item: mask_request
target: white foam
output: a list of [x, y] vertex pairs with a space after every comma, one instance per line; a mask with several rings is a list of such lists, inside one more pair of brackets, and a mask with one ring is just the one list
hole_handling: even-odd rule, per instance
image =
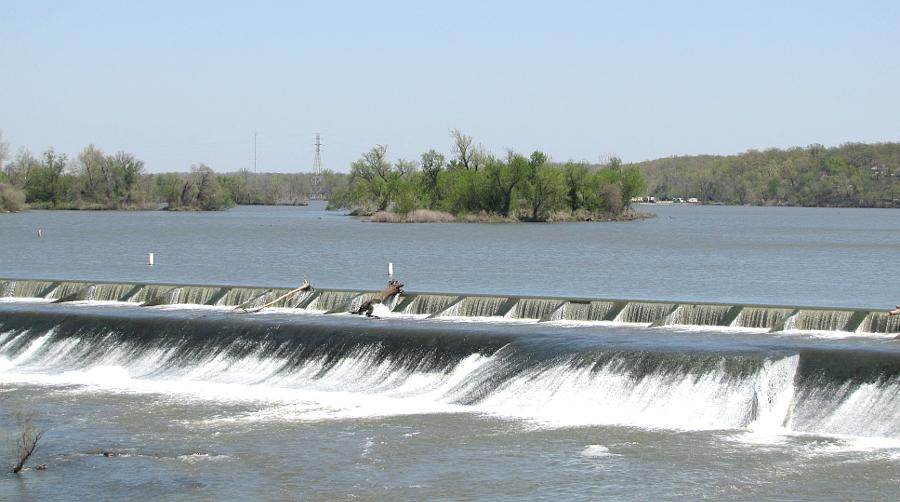
[[754, 328], [735, 326], [701, 325], [673, 324], [668, 324], [654, 328], [656, 329], [683, 332], [705, 332], [734, 333], [761, 334], [767, 333], [771, 330], [767, 328]]
[[597, 321], [583, 320], [553, 320], [542, 323], [561, 327], [595, 327], [599, 326], [604, 327], [649, 327], [650, 323], [631, 323], [619, 321], [605, 321], [601, 320]]
[[651, 373], [637, 380], [614, 361], [601, 365], [576, 365], [572, 362], [564, 361], [542, 367], [510, 379], [477, 406], [486, 413], [535, 421], [546, 427], [561, 427], [599, 425], [624, 425], [660, 429], [703, 430], [742, 428], [746, 426], [756, 392], [759, 373], [744, 379], [733, 379], [724, 369], [698, 374]]
[[211, 455], [207, 453], [193, 453], [195, 454], [181, 455], [176, 458], [181, 461], [190, 464], [195, 464], [199, 462], [211, 462], [222, 461], [231, 459], [231, 456], [222, 454], [218, 455]]
[[776, 334], [780, 336], [799, 336], [822, 339], [841, 339], [852, 338], [857, 339], [861, 338], [890, 340], [898, 337], [897, 333], [876, 333], [862, 332], [840, 331], [812, 330], [790, 329], [777, 332]]
[[116, 307], [140, 307], [142, 304], [135, 302], [120, 301], [112, 300], [76, 300], [65, 302], [65, 305], [70, 306], [87, 306], [91, 307], [93, 306]]
[[618, 456], [609, 451], [608, 447], [602, 445], [596, 444], [586, 446], [581, 452], [581, 455], [585, 457], [592, 458], [596, 458]]
[[67, 393], [112, 392], [165, 395], [176, 399], [250, 403], [258, 403], [258, 410], [225, 420], [255, 421], [284, 420], [316, 420], [466, 411], [465, 407], [453, 403], [454, 389], [491, 359], [474, 353], [449, 370], [417, 371], [398, 369], [393, 360], [376, 358], [375, 354], [361, 350], [343, 358], [335, 364], [323, 357], [296, 368], [284, 369], [285, 361], [263, 356], [264, 346], [239, 358], [229, 357], [230, 349], [250, 342], [238, 341], [206, 358], [186, 366], [172, 367], [166, 364], [178, 351], [178, 347], [145, 351], [137, 355], [127, 346], [112, 347], [84, 368], [53, 371], [71, 358], [76, 360], [101, 345], [70, 338], [45, 348], [49, 334], [36, 339], [12, 361], [7, 358], [0, 360], [0, 382], [61, 386], [80, 385]]
[[502, 324], [538, 324], [538, 319], [523, 319], [498, 316], [483, 317], [479, 316], [438, 316], [429, 319], [443, 322], [464, 323]]
[[753, 430], [727, 436], [725, 439], [757, 448], [763, 447], [770, 449], [788, 448], [793, 452], [798, 452], [810, 457], [821, 456], [829, 456], [852, 453], [873, 453], [879, 456], [900, 459], [900, 438], [854, 436], [835, 434], [816, 434], [794, 431], [784, 428], [779, 431], [772, 430], [760, 431]]
[[[112, 333], [83, 339], [73, 336], [57, 340], [52, 330], [43, 335], [2, 333], [0, 342], [0, 383], [66, 386], [65, 393], [114, 392], [161, 395], [173, 399], [251, 404], [249, 412], [208, 421], [273, 421], [324, 420], [399, 415], [467, 412], [525, 421], [536, 426], [550, 428], [599, 425], [620, 425], [660, 429], [699, 430], [748, 430], [753, 441], [777, 441], [779, 436], [801, 433], [897, 437], [896, 424], [900, 422], [900, 381], [859, 384], [841, 389], [822, 387], [820, 393], [799, 394], [794, 385], [800, 358], [795, 355], [763, 362], [757, 369], [736, 377], [724, 367], [706, 368], [699, 372], [652, 371], [636, 373], [620, 359], [586, 365], [578, 358], [552, 360], [526, 368], [494, 386], [495, 377], [507, 371], [506, 347], [491, 355], [471, 354], [450, 367], [432, 368], [424, 358], [418, 366], [384, 356], [377, 346], [363, 346], [335, 361], [325, 355], [295, 365], [282, 343], [238, 339], [187, 363], [178, 358], [189, 348], [187, 340], [152, 349], [140, 349]], [[18, 340], [30, 340], [12, 356], [4, 352]]]
[[0, 303], [50, 303], [56, 301], [56, 299], [41, 298], [27, 297], [0, 297]]
[[789, 418], [791, 405], [794, 401], [795, 393], [794, 379], [799, 365], [799, 356], [795, 355], [775, 361], [767, 361], [759, 372], [755, 381], [754, 395], [755, 399], [756, 418], [748, 427], [752, 430], [759, 432], [765, 431], [778, 433], [783, 430]]

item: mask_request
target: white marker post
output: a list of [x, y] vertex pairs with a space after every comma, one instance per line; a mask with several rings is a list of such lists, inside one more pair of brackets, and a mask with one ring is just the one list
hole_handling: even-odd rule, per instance
[[388, 270], [389, 280], [393, 280], [394, 278], [394, 273], [393, 264], [394, 263], [390, 262], [388, 264]]
[[153, 267], [154, 265], [154, 252], [153, 254], [152, 252], [148, 254], [148, 267]]

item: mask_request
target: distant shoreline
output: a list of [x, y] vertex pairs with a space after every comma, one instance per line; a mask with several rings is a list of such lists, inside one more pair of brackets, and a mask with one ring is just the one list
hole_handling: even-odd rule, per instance
[[546, 223], [601, 222], [629, 222], [655, 218], [656, 214], [634, 211], [630, 210], [619, 214], [605, 213], [561, 213], [542, 220], [531, 220], [527, 218], [505, 217], [496, 214], [484, 213], [467, 214], [456, 216], [445, 212], [426, 210], [416, 210], [404, 215], [389, 211], [382, 211], [369, 214], [361, 214], [347, 213], [348, 216], [355, 217], [367, 222], [376, 223], [468, 223], [495, 224]]

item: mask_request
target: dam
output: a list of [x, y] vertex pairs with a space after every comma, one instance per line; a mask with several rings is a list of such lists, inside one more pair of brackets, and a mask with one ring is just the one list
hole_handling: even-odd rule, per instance
[[[510, 321], [594, 323], [605, 322], [647, 327], [682, 326], [749, 329], [773, 332], [804, 331], [887, 334], [900, 334], [900, 316], [889, 316], [887, 310], [768, 305], [703, 303], [692, 302], [488, 295], [407, 292], [391, 299], [390, 303], [380, 307], [380, 312], [415, 319], [465, 318], [488, 321]], [[16, 279], [0, 279], [0, 299], [41, 300], [56, 303], [83, 302], [115, 302], [147, 307], [179, 305], [202, 307], [242, 307], [249, 310], [265, 305], [290, 292], [290, 288], [207, 285]], [[375, 291], [314, 288], [282, 299], [269, 307], [277, 309], [294, 309], [298, 312], [330, 315], [354, 311]]]
[[[469, 451], [498, 451], [512, 438], [518, 455], [530, 464], [550, 455], [575, 465], [617, 465], [656, 447], [668, 465], [708, 472], [726, 457], [726, 466], [714, 475], [729, 480], [735, 465], [769, 466], [803, 454], [825, 486], [851, 462], [864, 462], [869, 486], [886, 494], [894, 490], [896, 452], [900, 450], [900, 346], [897, 319], [880, 310], [609, 299], [406, 292], [378, 308], [379, 320], [348, 314], [375, 292], [364, 290], [317, 289], [286, 297], [260, 312], [244, 313], [235, 306], [258, 307], [285, 295], [291, 289], [270, 287], [18, 279], [1, 279], [0, 288], [0, 417], [37, 402], [49, 425], [47, 462], [57, 471], [74, 462], [101, 468], [135, 465], [159, 474], [207, 469], [239, 475], [256, 461], [273, 470], [284, 461], [301, 467], [310, 479], [331, 479], [335, 465], [383, 465], [382, 449], [401, 471], [407, 457], [439, 474], [446, 469], [442, 451], [463, 460]], [[107, 448], [119, 452], [113, 460], [96, 453]], [[768, 480], [767, 468], [748, 475]], [[166, 493], [181, 493], [179, 484]]]
[[[896, 214], [880, 211], [692, 206], [655, 208], [661, 217], [632, 225], [550, 225], [537, 228], [527, 225], [373, 225], [338, 217], [314, 202], [309, 209], [244, 207], [216, 214], [35, 211], [7, 218], [0, 261], [0, 436], [13, 437], [18, 411], [34, 413], [35, 424], [49, 429], [34, 461], [49, 468], [0, 483], [0, 499], [120, 498], [195, 499], [283, 499], [302, 492], [310, 499], [605, 499], [624, 500], [817, 498], [897, 499], [900, 458], [900, 320], [885, 311], [900, 300], [896, 267]], [[380, 262], [397, 264], [410, 291], [375, 309], [376, 320], [346, 313], [384, 285]], [[234, 309], [267, 304], [300, 284], [300, 270], [310, 271], [316, 291], [292, 296], [255, 314]], [[149, 250], [157, 252], [152, 270], [144, 260]], [[360, 260], [360, 242], [375, 253]]]

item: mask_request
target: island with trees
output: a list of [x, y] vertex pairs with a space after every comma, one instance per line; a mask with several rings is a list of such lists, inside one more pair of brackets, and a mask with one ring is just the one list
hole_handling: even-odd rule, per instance
[[552, 163], [547, 155], [537, 150], [526, 156], [509, 149], [501, 158], [491, 154], [457, 129], [450, 131], [453, 140], [450, 160], [432, 148], [414, 161], [400, 159], [394, 162], [387, 161], [387, 146], [377, 144], [352, 164], [347, 187], [333, 194], [328, 207], [350, 209], [355, 214], [367, 215], [376, 222], [435, 222], [458, 221], [495, 222], [525, 221], [536, 222], [559, 221], [603, 221], [641, 218], [647, 215], [630, 211], [630, 200], [645, 189], [644, 181], [637, 167], [623, 165], [620, 159], [612, 157], [603, 165], [591, 165], [584, 162]]

